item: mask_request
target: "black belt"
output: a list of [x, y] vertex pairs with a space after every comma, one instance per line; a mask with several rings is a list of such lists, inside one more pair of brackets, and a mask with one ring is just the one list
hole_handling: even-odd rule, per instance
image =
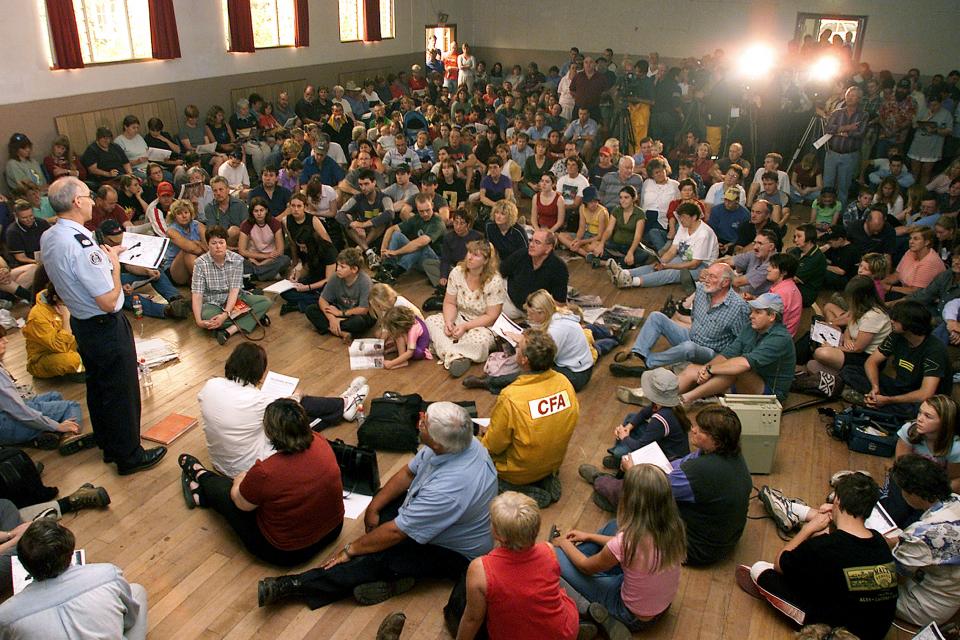
[[73, 318], [78, 323], [82, 323], [105, 324], [113, 320], [122, 313], [120, 312], [114, 312], [107, 314], [102, 314], [85, 319]]

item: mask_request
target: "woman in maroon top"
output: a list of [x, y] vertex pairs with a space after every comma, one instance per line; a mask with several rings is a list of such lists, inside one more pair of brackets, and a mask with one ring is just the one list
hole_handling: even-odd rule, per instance
[[[536, 541], [540, 526], [540, 512], [534, 499], [519, 493], [508, 491], [496, 497], [490, 504], [491, 525], [496, 546], [491, 552], [471, 561], [466, 574], [466, 603], [455, 634], [457, 640], [474, 640], [485, 621], [487, 637], [491, 640], [506, 640], [517, 638], [528, 640], [574, 640], [580, 629], [577, 606], [561, 585], [559, 563], [549, 543]], [[445, 613], [449, 627], [453, 627], [462, 602], [462, 582], [455, 589]], [[594, 637], [597, 631], [594, 627], [592, 636], [584, 629], [585, 637]]]
[[300, 404], [291, 399], [278, 399], [268, 405], [264, 414], [264, 431], [277, 452], [264, 460], [258, 460], [253, 467], [233, 480], [208, 470], [193, 456], [184, 453], [179, 457], [184, 495], [188, 508], [209, 507], [221, 514], [235, 531], [249, 552], [268, 563], [281, 566], [293, 566], [307, 561], [339, 536], [343, 522], [344, 512], [341, 476], [335, 456], [328, 442], [310, 429], [308, 418]]

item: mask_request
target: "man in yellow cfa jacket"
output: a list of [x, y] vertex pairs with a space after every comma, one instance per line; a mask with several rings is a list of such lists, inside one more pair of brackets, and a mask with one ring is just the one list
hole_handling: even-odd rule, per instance
[[524, 373], [501, 392], [491, 415], [489, 427], [480, 440], [488, 450], [497, 468], [500, 491], [515, 490], [530, 496], [543, 508], [559, 499], [561, 490], [558, 472], [579, 415], [579, 403], [572, 385], [566, 377], [551, 368], [555, 360], [557, 347], [550, 335], [540, 330], [527, 330], [517, 344], [517, 361]]

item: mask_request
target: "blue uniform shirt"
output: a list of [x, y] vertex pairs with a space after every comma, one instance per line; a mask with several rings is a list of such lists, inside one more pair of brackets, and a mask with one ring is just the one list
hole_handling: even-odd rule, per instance
[[430, 447], [423, 446], [408, 466], [415, 476], [408, 490], [406, 498], [394, 522], [401, 531], [420, 544], [432, 544], [452, 550], [471, 560], [487, 553], [494, 547], [490, 526], [489, 504], [496, 495], [498, 486], [496, 470], [487, 450], [474, 438], [469, 447], [460, 453], [437, 455]]
[[[77, 222], [62, 218], [42, 235], [40, 245], [41, 259], [59, 295], [74, 317], [81, 320], [105, 314], [97, 304], [95, 298], [112, 290], [114, 286], [111, 260], [99, 247], [93, 233]], [[112, 311], [117, 312], [123, 307], [124, 297], [122, 291]]]

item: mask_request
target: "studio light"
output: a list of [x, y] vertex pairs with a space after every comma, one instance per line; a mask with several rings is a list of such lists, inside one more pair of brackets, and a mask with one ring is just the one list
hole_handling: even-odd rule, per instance
[[747, 78], [762, 77], [766, 75], [773, 67], [776, 61], [776, 57], [774, 49], [768, 44], [758, 42], [750, 45], [742, 51], [739, 57], [739, 69], [740, 75]]
[[815, 61], [809, 70], [810, 78], [816, 81], [829, 81], [838, 76], [841, 67], [840, 62], [835, 55], [824, 55]]

